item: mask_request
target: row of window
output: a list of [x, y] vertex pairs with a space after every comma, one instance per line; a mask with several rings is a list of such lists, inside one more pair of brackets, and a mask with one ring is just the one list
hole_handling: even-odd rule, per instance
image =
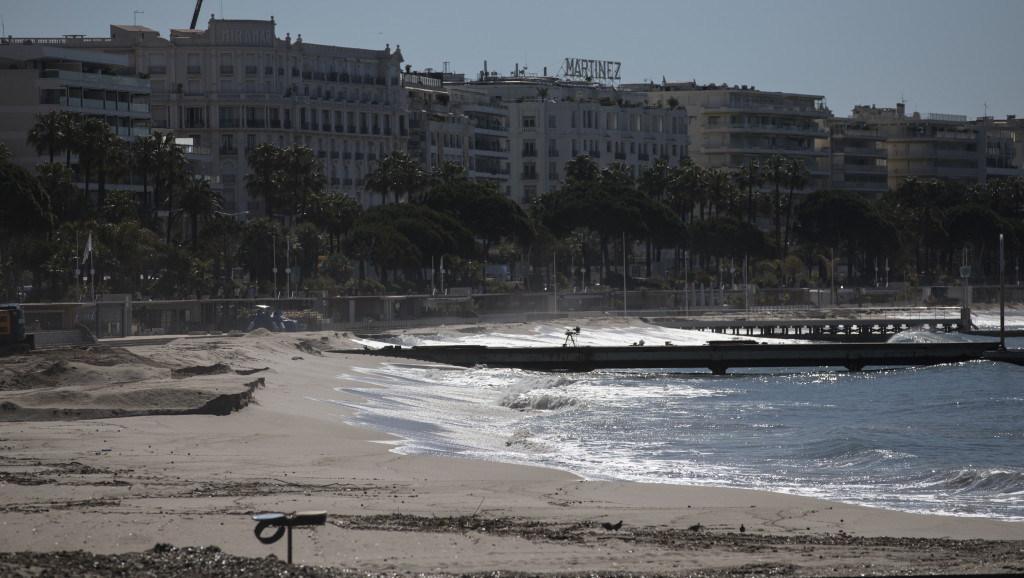
[[[632, 132], [663, 133], [672, 134], [687, 134], [688, 130], [686, 118], [681, 116], [666, 117], [662, 115], [642, 115], [617, 112], [604, 112], [597, 110], [587, 110], [577, 111], [568, 111], [568, 128], [573, 129], [578, 128], [600, 130], [622, 130]], [[537, 118], [535, 112], [522, 112], [520, 120], [520, 126], [524, 132], [535, 132], [537, 128]], [[547, 130], [558, 130], [559, 124], [558, 115], [547, 115]]]

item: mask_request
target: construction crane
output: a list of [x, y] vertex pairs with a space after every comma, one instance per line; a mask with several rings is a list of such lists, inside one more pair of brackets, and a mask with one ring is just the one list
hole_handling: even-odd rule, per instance
[[195, 29], [197, 24], [198, 19], [202, 3], [202, 0], [197, 0], [195, 9], [194, 14], [192, 18], [190, 29]]

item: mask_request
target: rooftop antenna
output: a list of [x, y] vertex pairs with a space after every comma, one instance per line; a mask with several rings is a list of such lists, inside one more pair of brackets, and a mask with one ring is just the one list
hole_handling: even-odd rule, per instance
[[144, 11], [135, 10], [134, 12], [133, 10], [133, 25], [137, 25], [137, 15], [141, 13], [144, 13]]

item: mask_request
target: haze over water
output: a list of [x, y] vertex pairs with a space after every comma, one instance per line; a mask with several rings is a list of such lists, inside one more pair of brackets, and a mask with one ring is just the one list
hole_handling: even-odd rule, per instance
[[[580, 373], [547, 373], [505, 369], [432, 367], [397, 363], [345, 376], [384, 387], [349, 390], [365, 401], [349, 405], [359, 412], [348, 420], [358, 425], [395, 434], [407, 440], [395, 449], [401, 453], [440, 455], [554, 467], [591, 479], [706, 485], [776, 491], [904, 511], [974, 516], [1024, 522], [1024, 367], [977, 360], [947, 365], [848, 372], [843, 368], [737, 369], [724, 376], [689, 370], [621, 370]], [[562, 344], [566, 327], [553, 325], [528, 335], [494, 333], [403, 336], [387, 340], [388, 345], [475, 344], [525, 347]], [[723, 336], [651, 326], [589, 331], [581, 319], [580, 345], [627, 345], [642, 339], [648, 344], [700, 344]], [[896, 336], [901, 340], [957, 340], [964, 336], [911, 332]], [[982, 328], [993, 328], [992, 315], [974, 316]], [[1024, 315], [1007, 319], [1007, 328], [1024, 327]], [[1024, 347], [1024, 339], [1008, 339], [1009, 347]]]

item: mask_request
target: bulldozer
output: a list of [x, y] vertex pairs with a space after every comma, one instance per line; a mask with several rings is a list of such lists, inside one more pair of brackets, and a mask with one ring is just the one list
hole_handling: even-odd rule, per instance
[[15, 303], [0, 304], [0, 354], [11, 354], [24, 353], [35, 348], [34, 334], [26, 332], [25, 312], [19, 304]]

